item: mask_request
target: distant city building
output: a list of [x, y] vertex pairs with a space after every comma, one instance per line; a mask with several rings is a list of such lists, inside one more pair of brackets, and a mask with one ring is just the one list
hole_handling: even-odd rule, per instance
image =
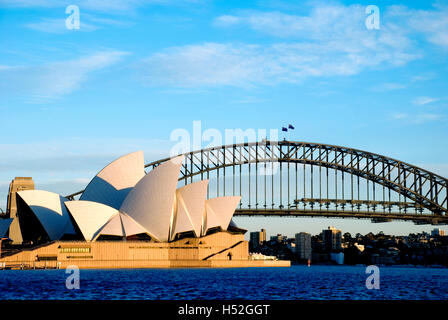
[[303, 232], [302, 232], [295, 234], [295, 240], [296, 252], [299, 258], [303, 260], [307, 260], [312, 258], [311, 235], [311, 234]]
[[446, 234], [444, 230], [437, 228], [433, 229], [431, 232], [431, 236], [445, 236]]
[[261, 229], [261, 231], [253, 232], [250, 233], [250, 243], [251, 247], [255, 249], [262, 245], [266, 240], [266, 231], [265, 229]]
[[14, 244], [21, 244], [23, 240], [22, 232], [20, 227], [19, 222], [17, 211], [17, 206], [16, 195], [18, 191], [33, 190], [35, 189], [34, 183], [31, 177], [17, 177], [10, 183], [8, 196], [7, 201], [7, 214], [10, 216], [8, 217], [13, 219], [11, 224], [9, 228], [9, 238], [12, 239]]
[[250, 247], [255, 249], [255, 248], [259, 247], [260, 243], [260, 232], [250, 232], [250, 239], [249, 241]]
[[343, 264], [344, 264], [344, 253], [340, 252], [338, 253], [331, 253], [330, 256], [331, 260], [335, 262], [335, 263], [340, 265]]
[[279, 243], [283, 242], [287, 240], [287, 236], [283, 236], [282, 234], [277, 234], [276, 236], [272, 236], [270, 237], [270, 241], [278, 242]]
[[266, 242], [266, 231], [265, 229], [261, 229], [260, 233], [261, 243], [264, 244], [262, 243]]
[[323, 250], [327, 252], [336, 251], [340, 251], [342, 248], [342, 237], [341, 230], [329, 226], [328, 229], [322, 231], [323, 246]]
[[287, 241], [287, 248], [293, 252], [294, 253], [296, 253], [296, 248], [295, 239], [291, 239]]
[[426, 239], [426, 240], [430, 239], [431, 235], [430, 234], [426, 232], [422, 232], [418, 237], [421, 239]]

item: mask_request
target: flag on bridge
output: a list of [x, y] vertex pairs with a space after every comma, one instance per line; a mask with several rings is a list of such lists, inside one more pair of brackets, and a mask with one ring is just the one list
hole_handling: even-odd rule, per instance
[[286, 132], [289, 130], [285, 127], [282, 127], [282, 131]]
[[293, 130], [294, 128], [295, 130], [294, 125], [293, 127], [290, 123], [288, 126], [288, 128]]

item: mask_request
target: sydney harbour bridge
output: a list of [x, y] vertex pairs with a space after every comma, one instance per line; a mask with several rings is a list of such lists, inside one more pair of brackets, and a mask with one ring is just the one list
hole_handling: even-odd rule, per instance
[[[412, 221], [417, 224], [430, 224], [437, 225], [448, 224], [448, 179], [436, 174], [401, 161], [370, 152], [339, 146], [315, 143], [285, 141], [263, 141], [259, 142], [235, 144], [209, 148], [185, 153], [179, 180], [181, 184], [188, 184], [200, 180], [209, 179], [208, 197], [239, 195], [243, 198], [234, 216], [273, 216], [355, 218], [369, 219], [373, 222], [386, 222], [394, 220]], [[166, 158], [145, 165], [147, 172], [171, 158]], [[83, 191], [66, 196], [72, 200]]]

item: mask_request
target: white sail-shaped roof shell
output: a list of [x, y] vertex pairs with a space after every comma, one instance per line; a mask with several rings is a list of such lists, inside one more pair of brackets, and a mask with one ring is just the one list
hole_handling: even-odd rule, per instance
[[212, 228], [219, 227], [221, 223], [214, 211], [208, 203], [206, 201], [206, 217], [202, 230], [202, 235], [205, 235], [207, 231], [211, 229]]
[[123, 202], [120, 211], [127, 214], [143, 227], [157, 240], [161, 242], [166, 242], [169, 240], [173, 218], [176, 188], [183, 159], [183, 155], [172, 159], [162, 164], [155, 168], [142, 178], [131, 191]]
[[65, 234], [75, 234], [68, 212], [63, 204], [69, 200], [55, 193], [41, 190], [27, 190], [16, 192], [20, 197], [29, 207], [40, 222], [51, 240], [58, 240]]
[[0, 219], [0, 238], [3, 238], [6, 234], [9, 228], [9, 227], [13, 220], [12, 218], [7, 218], [9, 219]]
[[75, 221], [83, 236], [87, 241], [92, 241], [98, 236], [101, 229], [114, 215], [118, 215], [118, 210], [103, 204], [95, 202], [78, 200], [80, 201], [70, 201], [65, 203], [71, 215]]
[[193, 231], [197, 237], [200, 237], [203, 223], [205, 219], [205, 203], [207, 191], [208, 180], [204, 180], [187, 185], [176, 190], [176, 217], [172, 235], [174, 236], [178, 233], [189, 231]]
[[219, 197], [206, 200], [206, 215], [207, 213], [206, 221], [206, 225], [205, 232], [212, 228], [220, 226], [222, 230], [227, 230], [232, 218], [236, 208], [241, 200], [241, 196], [226, 196], [224, 197]]
[[133, 235], [145, 233], [151, 236], [146, 229], [141, 226], [134, 220], [126, 214], [120, 212], [112, 217], [102, 228], [98, 233], [98, 235], [108, 235], [128, 237]]
[[124, 236], [122, 224], [120, 214], [116, 213], [101, 229], [98, 233], [98, 237], [100, 235], [106, 235], [119, 236], [123, 237]]
[[117, 159], [108, 165], [97, 174], [87, 186], [80, 198], [80, 200], [99, 202], [117, 209], [119, 209], [129, 192], [145, 174], [144, 167], [144, 156], [142, 151], [131, 153]]
[[123, 213], [120, 213], [121, 220], [124, 232], [126, 237], [134, 235], [139, 234], [145, 233], [151, 236], [151, 234], [144, 228], [128, 215]]

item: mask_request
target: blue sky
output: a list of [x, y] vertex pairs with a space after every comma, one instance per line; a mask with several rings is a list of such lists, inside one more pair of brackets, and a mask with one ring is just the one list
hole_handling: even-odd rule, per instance
[[[144, 150], [146, 162], [168, 155], [171, 147], [170, 134], [179, 127], [191, 131], [193, 121], [200, 120], [204, 129], [272, 129], [293, 122], [296, 128], [288, 137], [292, 140], [327, 143], [362, 149], [405, 161], [448, 177], [447, 147], [448, 73], [448, 2], [411, 1], [404, 4], [388, 1], [290, 1], [124, 1], [0, 0], [0, 208], [5, 208], [8, 184], [16, 176], [32, 176], [38, 188], [65, 194], [81, 190], [102, 167], [117, 156], [137, 150]], [[372, 224], [368, 221], [321, 219], [238, 218], [236, 222], [251, 230], [266, 227], [269, 234], [284, 233], [290, 236], [299, 231], [317, 233], [330, 224], [352, 233], [378, 231], [400, 234], [432, 229], [407, 223]], [[65, 25], [67, 5], [78, 5], [80, 12], [80, 30], [68, 30]], [[380, 9], [380, 30], [365, 27], [366, 6], [374, 4]]]

